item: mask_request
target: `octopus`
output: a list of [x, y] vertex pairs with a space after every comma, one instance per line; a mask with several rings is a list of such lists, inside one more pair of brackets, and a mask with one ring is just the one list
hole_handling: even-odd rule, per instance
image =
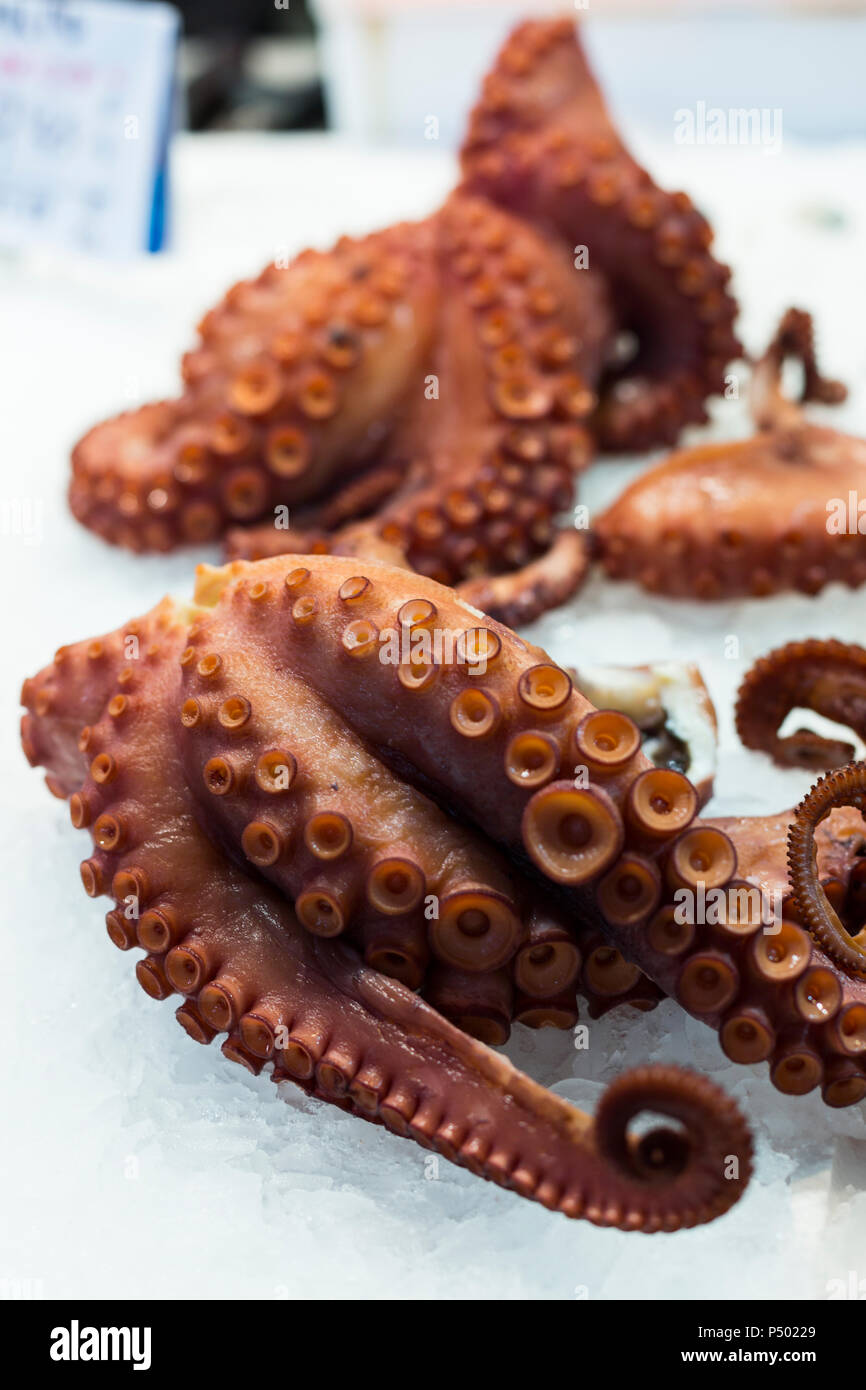
[[[638, 448], [675, 440], [682, 425], [705, 418], [704, 400], [721, 387], [725, 364], [740, 350], [732, 329], [736, 306], [726, 287], [730, 273], [710, 255], [711, 229], [683, 194], [663, 194], [629, 156], [611, 125], [572, 23], [540, 20], [517, 28], [494, 64], [464, 147], [462, 184], [433, 216], [356, 239], [343, 238], [327, 253], [305, 251], [287, 266], [269, 265], [257, 278], [235, 285], [199, 324], [197, 345], [182, 359], [183, 395], [139, 408], [92, 428], [73, 450], [70, 504], [75, 517], [105, 539], [135, 551], [163, 551], [225, 535], [230, 559], [309, 553], [379, 557], [458, 589], [468, 602], [515, 626], [568, 599], [586, 575], [591, 553], [585, 532], [559, 520], [574, 501], [575, 481], [598, 447]], [[625, 339], [637, 346], [626, 362]]]
[[[178, 1022], [195, 1041], [208, 1043], [221, 1032], [225, 1057], [357, 1114], [564, 1214], [626, 1229], [666, 1231], [712, 1219], [734, 1203], [749, 1179], [749, 1133], [733, 1102], [706, 1079], [675, 1067], [641, 1067], [613, 1082], [592, 1118], [522, 1075], [498, 1051], [514, 1022], [570, 1028], [577, 1022], [577, 991], [598, 1010], [625, 999], [650, 1007], [660, 992], [611, 946], [595, 912], [576, 925], [554, 888], [468, 812], [467, 781], [489, 763], [491, 788], [509, 816], [528, 808], [527, 841], [536, 859], [559, 850], [544, 809], [537, 830], [533, 801], [551, 782], [555, 763], [574, 758], [565, 733], [581, 726], [581, 744], [601, 760], [581, 804], [623, 802], [625, 780], [604, 775], [625, 752], [608, 735], [632, 731], [631, 774], [654, 768], [639, 750], [640, 732], [623, 716], [606, 731], [563, 673], [505, 628], [476, 614], [451, 589], [379, 562], [315, 555], [201, 569], [193, 604], [165, 600], [150, 613], [108, 635], [60, 649], [51, 665], [24, 686], [23, 747], [93, 843], [80, 871], [85, 892], [114, 899], [106, 920], [109, 938], [123, 950], [137, 949], [136, 979], [156, 1001], [179, 995]], [[632, 915], [661, 876], [659, 854], [649, 847], [625, 885]], [[387, 735], [364, 712], [384, 678], [389, 688]], [[628, 857], [602, 875], [614, 917]], [[387, 628], [411, 650], [388, 666], [377, 658]], [[602, 868], [595, 830], [566, 851]], [[632, 1122], [647, 1110], [671, 1123], [633, 1135]]]
[[[741, 1195], [751, 1166], [749, 1133], [734, 1103], [706, 1079], [676, 1067], [642, 1066], [612, 1082], [591, 1118], [519, 1073], [499, 1051], [514, 1024], [573, 1028], [579, 991], [599, 1011], [617, 1001], [650, 1008], [663, 993], [718, 1031], [724, 1053], [737, 1063], [767, 1062], [777, 1088], [796, 1096], [820, 1086], [829, 1106], [852, 1105], [866, 1094], [866, 962], [857, 938], [864, 915], [863, 767], [836, 771], [793, 812], [763, 818], [700, 819], [698, 790], [683, 772], [647, 757], [638, 725], [620, 709], [599, 709], [549, 656], [433, 580], [375, 560], [311, 554], [200, 568], [193, 603], [169, 601], [107, 636], [65, 647], [22, 690], [24, 751], [93, 842], [80, 874], [88, 896], [109, 895], [108, 935], [120, 949], [139, 949], [136, 978], [152, 999], [180, 996], [177, 1021], [200, 1044], [224, 1032], [224, 1056], [375, 1122], [557, 1212], [624, 1229], [670, 1231], [720, 1216]], [[636, 1127], [648, 1111], [670, 1121], [641, 1134]]]
[[[766, 353], [755, 366], [751, 384], [751, 407], [759, 433], [744, 441], [704, 444], [677, 452], [643, 474], [596, 520], [595, 532], [608, 576], [635, 581], [648, 591], [678, 598], [717, 599], [767, 595], [789, 589], [813, 595], [834, 581], [857, 587], [866, 582], [866, 524], [862, 531], [857, 502], [866, 489], [866, 441], [810, 420], [803, 409], [807, 401], [833, 405], [845, 398], [845, 386], [822, 376], [816, 363], [812, 319], [804, 311], [788, 310]], [[801, 362], [804, 380], [799, 401], [791, 400], [782, 389], [782, 371], [787, 358]]]

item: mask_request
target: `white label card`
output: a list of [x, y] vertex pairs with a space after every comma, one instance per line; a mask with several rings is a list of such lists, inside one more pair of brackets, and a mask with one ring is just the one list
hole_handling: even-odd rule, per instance
[[0, 247], [52, 244], [102, 257], [122, 257], [160, 249], [165, 240], [167, 197], [167, 150], [173, 115], [174, 78], [179, 15], [172, 5], [103, 0], [0, 0]]

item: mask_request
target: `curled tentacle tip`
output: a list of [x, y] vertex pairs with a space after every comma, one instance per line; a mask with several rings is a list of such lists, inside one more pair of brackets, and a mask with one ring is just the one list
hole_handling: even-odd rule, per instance
[[860, 762], [836, 769], [820, 779], [795, 810], [788, 834], [788, 863], [792, 892], [802, 920], [814, 940], [836, 964], [855, 977], [866, 978], [866, 941], [848, 931], [819, 881], [816, 862], [815, 831], [833, 809], [843, 806], [855, 807], [862, 815], [866, 806], [866, 763]]
[[[622, 1076], [605, 1091], [596, 1113], [595, 1130], [600, 1151], [629, 1183], [634, 1203], [633, 1218], [639, 1229], [676, 1229], [706, 1221], [728, 1210], [740, 1197], [749, 1181], [752, 1165], [752, 1139], [737, 1106], [715, 1084], [694, 1073], [664, 1066], [648, 1066]], [[637, 1126], [641, 1117], [653, 1119], [645, 1127]]]
[[738, 735], [746, 747], [767, 753], [776, 763], [822, 773], [855, 760], [856, 747], [843, 738], [827, 737], [814, 730], [801, 729], [783, 736], [780, 729], [793, 710], [809, 709], [853, 731], [861, 745], [866, 735], [866, 648], [834, 639], [810, 639], [788, 643], [759, 659], [744, 676], [737, 695], [735, 717]]

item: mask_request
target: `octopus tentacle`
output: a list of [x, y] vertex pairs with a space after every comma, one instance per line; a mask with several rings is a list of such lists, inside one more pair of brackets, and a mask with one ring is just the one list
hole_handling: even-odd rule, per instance
[[[748, 440], [706, 444], [676, 452], [639, 477], [598, 519], [595, 530], [605, 568], [611, 577], [634, 580], [653, 593], [707, 599], [766, 595], [791, 589], [814, 595], [832, 581], [856, 587], [866, 581], [866, 541], [850, 511], [850, 496], [861, 496], [866, 485], [866, 441], [809, 421], [801, 402], [815, 399], [831, 405], [844, 398], [844, 386], [821, 376], [815, 363], [811, 319], [800, 310], [787, 313], [770, 347], [754, 369], [750, 403], [760, 431]], [[799, 403], [785, 397], [781, 384], [782, 365], [791, 354], [804, 362], [804, 387]]]
[[184, 395], [178, 400], [148, 406], [97, 426], [74, 449], [70, 500], [75, 516], [106, 539], [136, 550], [163, 550], [179, 544], [213, 539], [231, 524], [258, 519], [280, 505], [291, 506], [315, 496], [334, 480], [343, 481], [379, 450], [408, 389], [419, 379], [434, 327], [436, 291], [431, 253], [433, 223], [397, 226], [357, 241], [343, 238], [329, 255], [305, 252], [286, 268], [269, 265], [257, 279], [236, 285], [199, 325], [200, 345], [183, 360]]
[[576, 982], [580, 974], [582, 959], [580, 950], [573, 936], [552, 913], [533, 909], [530, 919], [527, 938], [516, 955], [514, 963], [514, 984], [522, 993], [535, 999], [542, 999], [558, 996]]
[[[563, 528], [554, 530], [549, 548], [536, 559], [516, 570], [480, 575], [456, 584], [456, 590], [468, 603], [509, 626], [519, 626], [529, 623], [546, 611], [567, 601], [582, 586], [590, 566], [590, 547], [585, 537], [577, 532]], [[350, 554], [362, 559], [368, 556], [384, 559], [408, 569], [412, 568], [401, 545], [375, 538], [375, 533], [363, 523], [356, 523], [332, 539], [324, 532], [277, 531], [269, 524], [230, 531], [227, 536], [226, 553], [228, 558], [254, 561], [284, 554]]]
[[[134, 857], [143, 830], [139, 798], [126, 799], [128, 765], [122, 740], [135, 736], [138, 686], [167, 722], [188, 769], [173, 772], [216, 853], [265, 893], [268, 876], [305, 907], [306, 880], [296, 876], [312, 857], [320, 866], [309, 891], [347, 906], [347, 924], [336, 942], [307, 924], [314, 951], [343, 945], [357, 956], [377, 933], [386, 964], [389, 946], [380, 918], [412, 917], [419, 887], [432, 884], [435, 905], [424, 941], [415, 917], [395, 972], [426, 981], [445, 1007], [490, 1038], [505, 1036], [510, 1015], [538, 1025], [574, 1021], [574, 983], [602, 1010], [606, 999], [646, 1004], [640, 972], [719, 1032], [727, 1056], [738, 1061], [768, 1060], [774, 1085], [796, 1095], [820, 1085], [829, 1105], [849, 1105], [866, 1094], [866, 980], [845, 974], [800, 925], [784, 852], [790, 816], [698, 821], [696, 789], [675, 769], [656, 767], [642, 754], [640, 729], [622, 712], [596, 709], [548, 657], [429, 579], [371, 561], [309, 555], [202, 570], [179, 666], [166, 665], [154, 641], [120, 702], [103, 680], [77, 674], [86, 651], [69, 649], [59, 667], [25, 687], [30, 714], [24, 740], [32, 757], [47, 761], [58, 792], [68, 793], [76, 717], [91, 719], [96, 699], [108, 701], [84, 745], [89, 777], [72, 802], [74, 821], [92, 827], [97, 847], [81, 871], [88, 892], [99, 893], [120, 870], [123, 897], [157, 893], [137, 928], [150, 954], [138, 972], [159, 996], [187, 981], [220, 994], [219, 960], [175, 912], [159, 868]], [[835, 808], [815, 832], [820, 880], [841, 921], [863, 916], [866, 835], [858, 812]], [[563, 941], [558, 930], [545, 942], [531, 909], [549, 912], [548, 928], [572, 929], [581, 961], [576, 983], [560, 975], [526, 977], [524, 949]], [[380, 794], [386, 833], [381, 836], [361, 792]], [[129, 929], [110, 913], [111, 937], [129, 946]], [[784, 897], [778, 920], [764, 920], [768, 895]], [[351, 915], [364, 894], [374, 916]], [[62, 697], [67, 681], [73, 694], [74, 717]], [[119, 662], [119, 639], [102, 647]], [[762, 889], [757, 916], [749, 889]], [[451, 837], [456, 814], [466, 838]]]
[[[235, 645], [238, 623], [249, 617], [250, 604], [268, 601], [237, 588], [227, 614], [223, 604], [204, 622], [184, 654], [178, 711], [186, 776], [210, 828], [229, 852], [251, 863], [292, 901], [304, 926], [321, 935], [364, 931], [371, 918], [394, 916], [426, 926], [425, 901], [432, 893], [439, 904], [438, 916], [429, 922], [429, 945], [435, 959], [468, 972], [499, 970], [511, 960], [525, 935], [518, 907], [518, 892], [501, 858], [477, 837], [457, 826], [423, 794], [413, 792], [379, 760], [306, 683], [286, 670], [277, 687], [261, 680], [268, 661], [268, 628], [253, 625], [242, 651]], [[353, 661], [363, 664], [375, 639], [371, 624], [351, 616], [363, 608], [364, 578], [341, 585], [347, 622], [345, 649]], [[295, 578], [295, 610], [303, 601], [304, 580]], [[285, 708], [292, 709], [291, 725], [286, 728]]]
[[549, 549], [540, 557], [520, 570], [468, 580], [456, 586], [456, 591], [469, 604], [508, 626], [519, 627], [528, 624], [546, 611], [565, 602], [577, 592], [587, 575], [590, 563], [590, 549], [585, 536], [577, 531], [564, 529], [557, 532]]
[[844, 805], [853, 807], [862, 814], [866, 808], [866, 764], [859, 763], [839, 768], [820, 779], [796, 809], [788, 838], [788, 860], [792, 889], [804, 923], [817, 943], [833, 961], [862, 978], [866, 978], [866, 935], [861, 928], [856, 936], [848, 931], [820, 883], [816, 869], [815, 829], [833, 809]]
[[[834, 1107], [850, 1106], [866, 1097], [866, 1032], [860, 1032], [860, 1021], [866, 1022], [866, 985], [859, 977], [843, 972], [817, 939], [810, 940], [810, 925], [794, 887], [789, 855], [789, 841], [797, 813], [792, 811], [766, 817], [726, 817], [712, 821], [736, 846], [743, 903], [727, 926], [750, 944], [748, 950], [762, 973], [783, 987], [774, 1008], [758, 996], [750, 1003], [736, 1002], [722, 1023], [719, 1036], [727, 1056], [738, 1062], [769, 1061], [773, 1083], [787, 1093], [802, 1094], [820, 1084], [824, 1101]], [[812, 872], [817, 897], [823, 894], [855, 936], [866, 916], [863, 891], [866, 836], [862, 815], [841, 800], [813, 829], [814, 866]], [[761, 928], [760, 915], [747, 896], [757, 888], [775, 920], [767, 936]]]
[[[795, 307], [785, 312], [764, 356], [755, 364], [750, 390], [752, 410], [758, 429], [769, 430], [789, 426], [798, 427], [803, 421], [802, 405], [808, 402], [818, 402], [828, 405], [839, 404], [847, 398], [847, 387], [840, 381], [824, 376], [818, 364], [812, 315]], [[788, 359], [798, 359], [803, 369], [802, 387], [797, 401], [789, 400], [782, 388], [782, 371]]]
[[[164, 634], [178, 619], [178, 605], [167, 599], [150, 614], [100, 638], [59, 649], [52, 666], [24, 686], [23, 698], [30, 711], [22, 719], [22, 742], [31, 764], [48, 766], [47, 786], [60, 798], [77, 794], [93, 753], [93, 728], [109, 704], [115, 718], [124, 712], [142, 662], [153, 663]], [[597, 934], [559, 916], [550, 904], [543, 910], [547, 927], [570, 945], [579, 967], [568, 979], [548, 977], [549, 986], [558, 988], [556, 1011], [521, 1014], [522, 990], [529, 990], [526, 976], [519, 973], [520, 951], [512, 960], [516, 992], [513, 1015], [531, 1026], [572, 1026], [577, 1019], [577, 993], [586, 997], [591, 1018], [619, 1006], [654, 1007], [662, 993], [642, 975], [635, 979], [613, 962], [619, 953], [608, 949], [611, 960], [603, 988], [598, 988]], [[431, 955], [427, 921], [422, 911], [382, 914], [364, 903], [351, 932], [361, 954], [371, 967], [422, 990]], [[500, 909], [504, 900], [516, 903], [519, 909], [518, 940], [528, 939], [539, 910], [539, 893], [509, 879], [492, 845], [474, 845], [475, 868]], [[262, 758], [255, 771], [257, 788], [272, 792], [260, 798], [266, 810], [298, 774], [297, 760], [286, 753], [285, 759]], [[227, 713], [219, 733], [237, 739], [244, 726], [240, 703]], [[204, 609], [189, 610], [189, 637], [196, 641], [208, 616]], [[324, 924], [314, 915], [316, 883], [311, 883], [303, 908], [319, 930]], [[473, 842], [465, 828], [459, 851], [449, 862], [467, 864], [465, 847]], [[443, 842], [434, 838], [429, 845], [419, 840], [419, 850], [438, 854]], [[196, 716], [178, 697], [181, 722]], [[84, 824], [84, 802], [76, 795], [74, 814]], [[433, 812], [433, 821], [445, 829], [445, 842], [454, 843], [453, 834]], [[247, 868], [256, 862], [244, 849], [237, 857]], [[387, 779], [387, 772], [377, 767], [375, 777]], [[254, 856], [261, 858], [258, 845], [249, 844]], [[326, 894], [329, 887], [319, 879], [318, 886]], [[201, 584], [203, 591], [208, 583], [203, 569]], [[307, 852], [307, 865], [318, 860]], [[423, 820], [415, 819], [416, 836]]]
[[[756, 1011], [765, 1019], [766, 1054], [776, 1086], [796, 1094], [822, 1083], [830, 1104], [850, 1104], [866, 1091], [864, 1061], [833, 1026], [837, 1010], [822, 1014], [810, 990], [829, 972], [838, 987], [839, 1012], [866, 1001], [862, 984], [843, 978], [792, 917], [768, 923], [739, 892], [753, 885], [770, 888], [762, 869], [766, 835], [762, 820], [697, 821], [698, 792], [682, 773], [653, 765], [640, 750], [640, 731], [624, 714], [596, 710], [544, 653], [462, 603], [451, 591], [413, 574], [345, 559], [310, 556], [300, 568], [278, 560], [202, 574], [202, 587], [221, 612], [226, 644], [232, 650], [250, 642], [255, 631], [270, 683], [278, 690], [286, 668], [339, 711], [341, 720], [400, 777], [498, 842], [520, 874], [540, 876], [561, 911], [597, 929], [605, 939], [585, 955], [582, 979], [602, 997], [609, 966], [618, 986], [638, 984], [641, 970], [697, 1017], [719, 1030], [728, 1055], [744, 1061]], [[842, 852], [831, 837], [827, 846], [844, 889], [864, 838], [849, 832]], [[377, 638], [354, 650], [358, 623]], [[837, 1068], [851, 1060], [856, 1072], [838, 1085]], [[256, 603], [251, 588], [265, 584], [268, 596]], [[350, 614], [343, 596], [349, 590], [357, 597]], [[781, 883], [791, 897], [782, 855]], [[706, 908], [719, 893], [722, 912]]]
[[783, 738], [778, 731], [791, 710], [807, 708], [850, 728], [861, 740], [866, 738], [866, 649], [835, 640], [811, 640], [789, 643], [758, 660], [746, 674], [739, 689], [735, 713], [737, 731], [744, 746], [767, 753], [781, 766], [801, 766], [820, 772], [853, 761], [854, 746], [804, 728]]
[[256, 561], [282, 555], [293, 554], [302, 555], [310, 553], [325, 554], [331, 553], [332, 548], [329, 535], [323, 528], [304, 529], [295, 525], [278, 529], [270, 520], [250, 526], [234, 527], [227, 531], [225, 540], [224, 553], [228, 560], [239, 560]]
[[[223, 586], [218, 605], [227, 641], [234, 647], [249, 624], [249, 608], [265, 584], [268, 596], [255, 607], [262, 652], [285, 651], [293, 674], [338, 706], [343, 720], [377, 750], [378, 755], [426, 791], [438, 790], [478, 823], [497, 826], [496, 838], [528, 858], [542, 861], [559, 881], [580, 884], [613, 867], [626, 840], [652, 858], [688, 826], [698, 805], [693, 787], [679, 773], [654, 768], [639, 752], [640, 732], [624, 714], [595, 712], [563, 671], [500, 625], [489, 621], [443, 587], [415, 575], [383, 570], [369, 563], [360, 573], [351, 559], [307, 557], [304, 566], [289, 568], [287, 561], [263, 562], [253, 569], [239, 564], [203, 574], [201, 593]], [[568, 815], [586, 821], [587, 840], [558, 839], [555, 804], [561, 795]], [[585, 796], [564, 779], [582, 760], [591, 770]]]
[[[526, 577], [536, 607], [575, 589], [585, 566], [561, 561], [566, 542], [556, 543], [556, 514], [572, 502], [575, 473], [588, 462], [593, 446], [586, 426], [611, 327], [606, 288], [598, 276], [575, 278], [566, 252], [502, 211], [469, 197], [455, 197], [423, 224], [394, 228], [357, 242], [344, 239], [327, 256], [305, 253], [284, 271], [271, 265], [256, 281], [236, 286], [200, 326], [200, 346], [184, 360], [185, 395], [100, 425], [75, 447], [71, 496], [75, 515], [107, 538], [137, 549], [166, 549], [182, 541], [208, 540], [233, 524], [229, 551], [251, 557], [299, 551], [353, 553], [361, 531], [402, 552], [409, 565], [449, 583], [521, 568], [555, 544], [546, 568], [557, 580]], [[235, 524], [261, 521], [247, 537]]]
[[[45, 761], [57, 788], [68, 791], [76, 758], [83, 781], [69, 803], [74, 824], [91, 829], [94, 851], [81, 870], [89, 895], [108, 893], [118, 904], [108, 915], [109, 936], [121, 949], [142, 948], [135, 974], [146, 993], [158, 1000], [181, 994], [178, 1021], [191, 1037], [204, 1044], [224, 1032], [223, 1055], [257, 1073], [270, 1064], [274, 1080], [291, 1080], [316, 1097], [352, 1111], [552, 1209], [623, 1229], [672, 1230], [714, 1218], [737, 1200], [750, 1176], [750, 1140], [736, 1107], [710, 1083], [671, 1068], [645, 1068], [621, 1079], [603, 1098], [596, 1122], [521, 1074], [509, 1062], [447, 1021], [402, 984], [368, 968], [344, 941], [322, 939], [302, 930], [288, 903], [271, 886], [234, 865], [201, 828], [175, 746], [179, 662], [197, 615], [167, 608], [142, 620], [142, 628], [159, 635], [121, 689], [117, 683], [119, 654], [107, 643], [99, 681], [78, 670], [87, 659], [82, 650], [69, 649], [64, 662], [26, 684], [30, 757]], [[641, 1140], [628, 1133], [631, 1119], [645, 1109], [667, 1113], [683, 1130], [665, 1129]], [[82, 750], [71, 731], [80, 714], [93, 720], [88, 746]], [[50, 709], [38, 696], [50, 684], [54, 698]], [[460, 984], [454, 976], [443, 984], [454, 995]]]
[[585, 425], [595, 403], [594, 390], [610, 322], [605, 291], [596, 277], [577, 287], [565, 250], [548, 244], [524, 225], [473, 200], [455, 198], [442, 209], [439, 260], [443, 297], [435, 347], [429, 364], [434, 394], [419, 391], [390, 448], [398, 456], [424, 460], [424, 466], [407, 469], [405, 485], [378, 510], [377, 523], [386, 538], [399, 540], [412, 567], [447, 584], [519, 568], [552, 543], [556, 513], [571, 504], [575, 473], [591, 455], [591, 441]]
[[[411, 567], [450, 585], [494, 576], [489, 600], [509, 619], [525, 605], [529, 616], [574, 592], [586, 568], [582, 547], [556, 530], [556, 515], [572, 502], [575, 474], [591, 456], [592, 444], [585, 423], [595, 404], [593, 389], [610, 323], [602, 288], [592, 276], [577, 290], [570, 264], [561, 248], [548, 246], [528, 228], [475, 200], [456, 198], [438, 216], [437, 262], [443, 297], [429, 367], [387, 447], [379, 478], [388, 478], [396, 460], [401, 466], [401, 484], [383, 497], [369, 523], [385, 541], [400, 547]], [[230, 536], [230, 555], [251, 559], [298, 549], [298, 539], [257, 526], [248, 539], [239, 531]], [[313, 515], [323, 526], [309, 550], [352, 554], [353, 527], [327, 524], [328, 506]], [[516, 580], [513, 600], [504, 577], [547, 551], [542, 570]]]
[[320, 503], [305, 507], [295, 512], [292, 526], [279, 529], [271, 522], [231, 528], [226, 532], [224, 547], [226, 558], [254, 560], [286, 553], [329, 553], [328, 533], [340, 526], [364, 517], [396, 490], [402, 481], [404, 469], [397, 464], [385, 463], [368, 469], [341, 487]]
[[[605, 970], [601, 970], [601, 941], [576, 926], [558, 921], [559, 955], [572, 963], [567, 973], [546, 971], [537, 989], [530, 985], [523, 944], [531, 942], [539, 902], [488, 843], [444, 815], [434, 803], [383, 764], [304, 680], [285, 670], [277, 684], [266, 678], [273, 649], [266, 614], [274, 599], [273, 580], [236, 584], [200, 623], [183, 657], [179, 710], [186, 773], [193, 791], [221, 844], [240, 861], [253, 864], [294, 900], [303, 925], [319, 935], [347, 935], [357, 941], [369, 962], [425, 991], [428, 961], [437, 962], [435, 1005], [450, 1016], [449, 994], [440, 992], [443, 969], [487, 976], [508, 966], [520, 994], [543, 998], [570, 993], [572, 1010], [577, 989], [587, 997], [592, 1017], [625, 1002], [652, 1006], [659, 994], [633, 967], [614, 966], [619, 953], [604, 945]], [[362, 672], [381, 634], [363, 616], [372, 580], [365, 574], [350, 574], [340, 585], [338, 598], [346, 620], [343, 649]], [[318, 603], [307, 595], [309, 568], [280, 566], [282, 589], [293, 596], [292, 621], [308, 627], [318, 620]], [[469, 699], [453, 706], [450, 717], [472, 737], [485, 737], [492, 708]], [[513, 777], [531, 783], [537, 775], [535, 745], [516, 742], [511, 749]], [[424, 633], [432, 616], [427, 605], [409, 603], [402, 614], [408, 644]], [[228, 572], [201, 567], [197, 592], [202, 603], [214, 603]], [[427, 682], [431, 672], [411, 659], [410, 649], [400, 677], [408, 687]], [[252, 606], [262, 614], [240, 647], [238, 637]], [[545, 918], [551, 932], [557, 915], [548, 907]], [[287, 705], [295, 712], [290, 729], [284, 721]], [[467, 1009], [459, 1006], [460, 1025], [466, 1027]], [[369, 802], [369, 786], [378, 788], [374, 805]]]
[[612, 125], [599, 90], [591, 74], [573, 22], [564, 19], [531, 21], [518, 27], [507, 40], [485, 84], [461, 154], [465, 185], [551, 230], [572, 245], [577, 237], [587, 247], [591, 265], [600, 266], [614, 289], [619, 327], [637, 338], [634, 360], [613, 371], [603, 390], [593, 428], [603, 448], [640, 449], [674, 441], [684, 424], [706, 420], [704, 398], [721, 391], [726, 363], [740, 351], [733, 329], [737, 305], [727, 290], [729, 271], [710, 255], [711, 229], [684, 193], [663, 193], [629, 154]]
[[[329, 531], [370, 514], [398, 488], [403, 480], [405, 469], [401, 464], [387, 462], [377, 466], [372, 466], [320, 501], [311, 505], [300, 514], [296, 513], [296, 520], [302, 520], [303, 524]], [[230, 532], [225, 541], [228, 547], [231, 537]], [[242, 535], [244, 528], [238, 528], [238, 532]]]
[[63, 800], [77, 791], [89, 762], [91, 726], [98, 721], [111, 697], [116, 718], [126, 709], [127, 692], [135, 680], [139, 661], [154, 662], [166, 633], [172, 630], [186, 610], [167, 597], [144, 617], [129, 621], [124, 627], [100, 637], [59, 648], [50, 667], [23, 685], [22, 700], [28, 711], [22, 718], [21, 731], [24, 751], [31, 765], [46, 768], [46, 783], [54, 795]]
[[[790, 881], [788, 869], [788, 837], [796, 811], [787, 811], [759, 817], [732, 816], [709, 818], [707, 823], [722, 831], [734, 844], [738, 857], [737, 882], [760, 886], [768, 903], [780, 906], [782, 919], [802, 924], [800, 910]], [[848, 921], [860, 915], [864, 861], [866, 857], [866, 828], [860, 815], [852, 808], [841, 806], [834, 809], [815, 829], [818, 881]]]

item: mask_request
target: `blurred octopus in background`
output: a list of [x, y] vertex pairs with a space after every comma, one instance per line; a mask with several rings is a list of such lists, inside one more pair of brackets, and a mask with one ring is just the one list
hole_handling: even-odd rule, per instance
[[[738, 352], [728, 270], [711, 256], [712, 230], [684, 193], [664, 194], [628, 154], [611, 123], [572, 24], [566, 20], [522, 24], [507, 41], [484, 85], [463, 150], [463, 184], [433, 217], [354, 240], [344, 238], [328, 253], [305, 251], [285, 270], [271, 264], [257, 279], [236, 285], [200, 323], [198, 345], [183, 360], [184, 395], [127, 413], [93, 428], [74, 449], [70, 501], [76, 517], [106, 539], [135, 550], [163, 550], [229, 533], [229, 555], [246, 559], [295, 552], [380, 555], [466, 592], [470, 601], [510, 623], [523, 623], [567, 598], [581, 582], [591, 557], [585, 534], [557, 522], [595, 448], [640, 449], [675, 441], [684, 425], [706, 420], [705, 399], [722, 388], [726, 365]], [[291, 508], [290, 526], [274, 523], [279, 508]]]

